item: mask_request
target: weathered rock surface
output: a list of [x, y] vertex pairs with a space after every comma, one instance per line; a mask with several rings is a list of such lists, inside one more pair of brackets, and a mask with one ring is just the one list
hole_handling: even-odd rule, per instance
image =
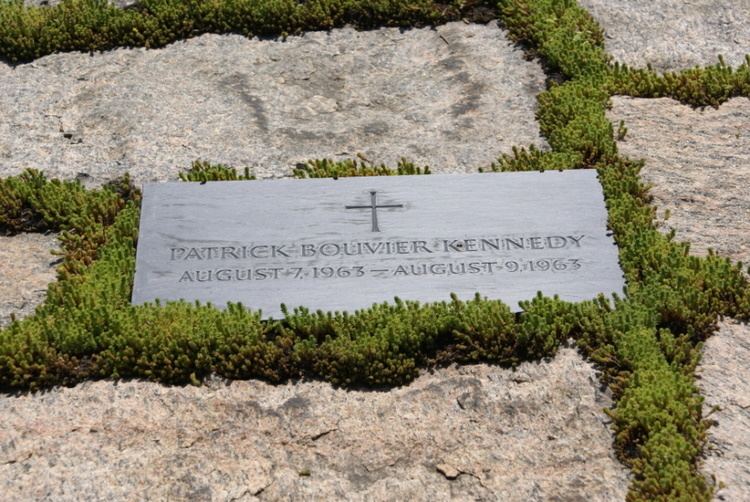
[[[668, 208], [672, 216], [662, 225], [677, 229], [677, 238], [691, 242], [691, 252], [702, 255], [710, 248], [736, 261], [750, 262], [750, 112], [750, 100], [743, 98], [733, 99], [716, 109], [696, 110], [669, 99], [635, 99], [615, 96], [609, 118], [614, 121], [624, 120], [628, 130], [625, 140], [617, 144], [622, 154], [647, 160], [641, 176], [653, 186], [652, 191], [660, 215]], [[727, 321], [720, 324], [720, 330], [706, 342], [698, 372], [702, 393], [705, 397], [703, 413], [718, 423], [710, 429], [704, 472], [726, 486], [716, 493], [717, 500], [735, 501], [746, 500], [750, 488], [750, 388], [750, 326]], [[713, 406], [721, 407], [720, 411], [711, 413]]]
[[746, 54], [750, 53], [750, 0], [630, 0], [623, 2], [608, 0], [580, 0], [580, 4], [589, 10], [605, 31], [605, 47], [616, 60], [634, 67], [645, 67], [649, 63], [658, 71], [673, 71], [698, 66], [718, 64], [718, 56], [723, 55], [728, 65], [737, 66], [743, 63]]
[[710, 248], [737, 261], [750, 262], [750, 141], [750, 98], [734, 98], [718, 108], [695, 109], [670, 99], [636, 99], [624, 97], [613, 97], [609, 118], [616, 124], [623, 120], [627, 129], [626, 138], [617, 144], [620, 152], [632, 158], [642, 158], [647, 160], [641, 176], [653, 186], [652, 192], [660, 218], [669, 209], [670, 216], [663, 226], [676, 228], [678, 240], [690, 241], [692, 252], [702, 255]]
[[51, 254], [52, 250], [58, 249], [58, 243], [56, 235], [30, 234], [20, 234], [12, 237], [0, 236], [0, 328], [9, 323], [11, 314], [15, 314], [19, 318], [32, 314], [34, 310], [45, 298], [48, 284], [56, 278], [55, 264], [60, 258]]
[[629, 480], [624, 469], [613, 457], [612, 438], [602, 408], [612, 404], [600, 390], [594, 371], [573, 349], [563, 349], [549, 362], [523, 364], [516, 372], [486, 365], [452, 367], [421, 376], [411, 385], [386, 392], [345, 391], [317, 381], [275, 386], [255, 381], [213, 382], [207, 387], [170, 387], [144, 382], [93, 382], [40, 394], [0, 398], [0, 487], [4, 500], [74, 500], [85, 494], [88, 499], [109, 500], [401, 500], [608, 501], [624, 500]]
[[261, 41], [237, 36], [206, 35], [157, 50], [122, 49], [100, 54], [56, 54], [16, 68], [0, 65], [0, 173], [3, 177], [32, 166], [54, 176], [71, 178], [82, 172], [95, 184], [129, 171], [137, 181], [174, 179], [196, 159], [252, 167], [259, 177], [288, 176], [295, 164], [313, 158], [354, 158], [358, 153], [373, 161], [395, 165], [402, 156], [438, 171], [467, 171], [486, 165], [516, 145], [543, 144], [534, 116], [536, 94], [544, 89], [545, 74], [537, 63], [524, 60], [522, 51], [511, 44], [494, 22], [488, 25], [452, 23], [434, 28], [408, 30], [386, 29], [364, 32], [347, 29], [310, 33], [286, 40]]
[[[716, 492], [716, 500], [735, 501], [747, 500], [750, 489], [750, 397], [750, 325], [727, 321], [722, 323], [718, 332], [706, 341], [701, 362], [697, 372], [700, 377], [698, 382], [705, 399], [702, 412], [716, 423], [710, 430], [704, 469], [707, 474], [715, 477], [717, 482], [725, 485]], [[720, 408], [711, 413], [715, 406]]]

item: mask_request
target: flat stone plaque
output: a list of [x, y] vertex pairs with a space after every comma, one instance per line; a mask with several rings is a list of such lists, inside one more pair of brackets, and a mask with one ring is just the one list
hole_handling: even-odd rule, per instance
[[145, 184], [144, 189], [132, 303], [139, 304], [156, 300], [198, 300], [222, 307], [228, 302], [240, 302], [249, 308], [262, 310], [264, 317], [280, 317], [280, 304], [326, 310], [355, 310], [398, 297], [425, 302], [447, 300], [452, 292], [467, 300], [477, 293], [502, 300], [517, 311], [519, 300], [531, 299], [539, 291], [571, 301], [590, 299], [599, 294], [621, 293], [624, 285], [617, 249], [609, 232], [602, 190], [594, 170], [569, 171], [375, 177], [324, 179]]

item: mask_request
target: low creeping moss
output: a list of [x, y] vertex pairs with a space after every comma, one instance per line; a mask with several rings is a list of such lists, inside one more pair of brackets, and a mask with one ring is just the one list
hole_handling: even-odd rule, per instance
[[404, 159], [399, 162], [395, 169], [390, 168], [383, 164], [377, 165], [363, 158], [352, 160], [335, 161], [328, 159], [311, 160], [294, 168], [293, 175], [297, 178], [303, 179], [310, 178], [332, 178], [336, 179], [342, 177], [411, 175], [430, 174], [429, 166], [420, 167]]
[[431, 0], [317, 0], [313, 1], [279, 0], [140, 0], [134, 8], [120, 9], [103, 0], [65, 0], [53, 7], [24, 6], [23, 0], [0, 0], [0, 58], [12, 64], [26, 62], [55, 52], [78, 51], [89, 52], [109, 50], [118, 47], [162, 47], [172, 42], [206, 33], [235, 33], [250, 37], [286, 36], [314, 30], [325, 30], [349, 24], [364, 29], [385, 26], [424, 26], [473, 16], [473, 11], [486, 8], [484, 1], [435, 2]]
[[180, 180], [190, 182], [197, 182], [204, 183], [210, 181], [241, 181], [253, 180], [256, 178], [251, 173], [249, 168], [244, 168], [242, 173], [238, 173], [237, 169], [223, 164], [214, 164], [204, 161], [195, 161], [187, 171], [183, 171], [179, 175]]
[[632, 69], [624, 65], [616, 64], [610, 68], [607, 85], [608, 93], [635, 97], [650, 98], [669, 97], [696, 107], [707, 106], [717, 107], [729, 99], [741, 96], [750, 97], [750, 55], [746, 55], [744, 63], [735, 69], [726, 65], [722, 57], [716, 65], [703, 68], [695, 68], [677, 72], [669, 72], [659, 75], [650, 68], [642, 69]]
[[[454, 362], [489, 362], [509, 366], [553, 355], [570, 338], [597, 367], [617, 402], [611, 411], [617, 456], [633, 471], [628, 501], [710, 500], [713, 491], [697, 469], [707, 430], [693, 376], [703, 341], [715, 330], [720, 315], [750, 320], [750, 287], [741, 267], [713, 254], [702, 259], [689, 255], [689, 246], [657, 231], [649, 192], [638, 176], [643, 164], [620, 156], [605, 112], [611, 95], [670, 96], [694, 105], [716, 105], [734, 95], [749, 95], [747, 63], [734, 71], [724, 65], [659, 76], [649, 70], [633, 70], [612, 63], [603, 48], [602, 31], [588, 13], [571, 0], [501, 0], [501, 18], [513, 38], [537, 54], [559, 77], [538, 99], [537, 119], [551, 150], [517, 148], [488, 168], [497, 171], [595, 168], [605, 193], [609, 227], [617, 243], [628, 287], [622, 296], [572, 304], [541, 295], [525, 303], [517, 316], [503, 302], [481, 298], [421, 304], [402, 299], [349, 313], [286, 311], [282, 319], [262, 322], [259, 313], [238, 304], [219, 310], [211, 306], [183, 302], [130, 306], [140, 194], [125, 181], [90, 192], [76, 183], [51, 181], [35, 170], [0, 181], [0, 233], [61, 230], [65, 260], [58, 281], [50, 285], [47, 300], [34, 315], [0, 331], [0, 388], [33, 389], [99, 377], [137, 377], [172, 383], [198, 383], [211, 373], [231, 378], [260, 378], [273, 382], [308, 376], [347, 386], [392, 386], [410, 382], [421, 368]], [[15, 62], [59, 50], [98, 50], [117, 45], [157, 46], [205, 31], [277, 34], [354, 22], [359, 26], [419, 24], [452, 17], [464, 7], [397, 1], [371, 2], [197, 1], [145, 0], [135, 11], [115, 11], [102, 0], [69, 0], [50, 10], [23, 8], [18, 0], [0, 3], [0, 51]], [[319, 159], [298, 167], [293, 174], [300, 178], [429, 173], [403, 160], [395, 170], [361, 159], [337, 162]], [[251, 180], [251, 173], [200, 162], [181, 177], [186, 181]]]
[[647, 97], [669, 96], [694, 106], [717, 105], [734, 95], [750, 96], [747, 63], [734, 71], [721, 62], [713, 67], [657, 76], [652, 70], [632, 70], [611, 62], [603, 50], [601, 31], [592, 25], [591, 17], [572, 1], [540, 0], [501, 0], [502, 18], [515, 40], [528, 45], [544, 59], [547, 67], [561, 73], [562, 82], [552, 82], [549, 89], [538, 97], [540, 128], [552, 148], [551, 152], [517, 150], [492, 167], [496, 170], [525, 170], [579, 167], [596, 168], [603, 186], [609, 214], [609, 224], [620, 251], [620, 261], [627, 280], [627, 297], [616, 301], [614, 310], [605, 303], [582, 305], [577, 339], [580, 347], [602, 370], [602, 380], [610, 386], [618, 403], [611, 412], [616, 430], [615, 448], [620, 458], [632, 469], [633, 476], [628, 501], [675, 500], [710, 500], [713, 491], [698, 470], [698, 459], [705, 440], [706, 425], [701, 417], [701, 399], [692, 379], [700, 353], [701, 342], [715, 330], [718, 316], [729, 315], [747, 319], [750, 288], [740, 266], [713, 254], [705, 258], [690, 257], [688, 244], [675, 242], [673, 234], [664, 235], [656, 229], [649, 191], [638, 176], [642, 164], [619, 156], [614, 139], [614, 129], [604, 116], [611, 95], [619, 93]]
[[548, 151], [540, 150], [535, 145], [531, 145], [527, 148], [512, 147], [512, 154], [502, 154], [500, 158], [489, 166], [489, 168], [483, 168], [479, 171], [502, 172], [529, 171], [563, 170], [584, 167], [582, 156], [576, 152], [568, 152]]

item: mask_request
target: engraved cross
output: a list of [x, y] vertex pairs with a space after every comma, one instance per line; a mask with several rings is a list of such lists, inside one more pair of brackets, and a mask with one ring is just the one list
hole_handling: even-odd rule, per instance
[[345, 206], [345, 209], [371, 209], [372, 221], [372, 232], [380, 232], [377, 215], [377, 209], [382, 208], [404, 208], [403, 204], [388, 204], [378, 205], [376, 197], [377, 191], [370, 191], [371, 201], [370, 205], [349, 205]]

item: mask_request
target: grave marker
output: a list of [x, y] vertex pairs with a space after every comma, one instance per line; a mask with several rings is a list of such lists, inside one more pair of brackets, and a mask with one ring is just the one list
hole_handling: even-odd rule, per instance
[[424, 302], [446, 300], [452, 292], [467, 300], [476, 293], [501, 299], [516, 310], [518, 301], [532, 298], [538, 291], [572, 301], [588, 300], [598, 294], [621, 293], [624, 283], [615, 245], [606, 228], [607, 215], [601, 187], [593, 170], [574, 171], [380, 177], [232, 182], [147, 184], [144, 188], [133, 300], [135, 304], [156, 300], [198, 300], [222, 307], [228, 302], [242, 302], [247, 308], [262, 309], [265, 317], [281, 315], [280, 304], [326, 310], [354, 310], [397, 297]]

